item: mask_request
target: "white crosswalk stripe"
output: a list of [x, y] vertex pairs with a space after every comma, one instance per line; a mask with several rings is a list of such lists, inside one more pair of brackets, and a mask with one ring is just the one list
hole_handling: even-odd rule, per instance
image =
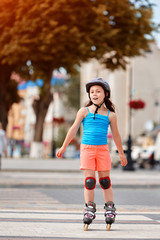
[[42, 211], [34, 210], [24, 210], [16, 209], [12, 210], [6, 209], [0, 209], [0, 240], [7, 236], [9, 240], [10, 239], [37, 239], [45, 238], [60, 239], [83, 239], [87, 238], [98, 239], [108, 238], [115, 239], [159, 239], [160, 233], [160, 212], [119, 212], [116, 219], [116, 223], [113, 224], [110, 232], [106, 232], [106, 225], [105, 225], [103, 212], [98, 212], [94, 221], [89, 227], [87, 232], [84, 232], [83, 227], [82, 219], [83, 215], [81, 211], [75, 211], [71, 210], [63, 211], [41, 210]]

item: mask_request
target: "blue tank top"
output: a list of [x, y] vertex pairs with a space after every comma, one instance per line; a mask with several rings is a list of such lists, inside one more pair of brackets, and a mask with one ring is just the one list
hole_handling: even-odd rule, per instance
[[94, 113], [90, 113], [89, 109], [87, 107], [88, 113], [88, 115], [84, 118], [82, 122], [83, 124], [83, 134], [81, 143], [83, 144], [92, 145], [103, 145], [107, 144], [107, 136], [109, 124], [110, 124], [109, 119], [109, 113], [110, 111], [108, 109], [108, 114], [107, 116], [99, 114], [96, 114], [94, 120]]

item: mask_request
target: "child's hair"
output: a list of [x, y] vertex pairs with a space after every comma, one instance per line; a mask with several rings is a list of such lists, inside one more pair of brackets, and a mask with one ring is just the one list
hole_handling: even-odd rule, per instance
[[[107, 109], [108, 109], [112, 112], [115, 112], [115, 107], [113, 103], [111, 102], [109, 98], [105, 97], [104, 102], [105, 105]], [[93, 104], [91, 100], [89, 100], [89, 102], [84, 106], [86, 107], [91, 106]]]

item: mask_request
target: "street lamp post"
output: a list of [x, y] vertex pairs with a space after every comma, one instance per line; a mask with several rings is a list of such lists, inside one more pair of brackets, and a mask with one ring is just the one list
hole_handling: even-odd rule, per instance
[[[132, 110], [130, 106], [129, 108], [129, 117], [128, 119], [129, 123], [128, 132], [127, 149], [127, 159], [128, 163], [127, 166], [123, 167], [123, 170], [134, 171], [135, 169], [133, 165], [133, 162], [131, 154], [132, 150], [132, 135], [131, 137], [132, 133]], [[133, 77], [132, 68], [132, 64], [130, 61], [129, 74], [129, 101], [133, 100], [132, 99], [132, 87]]]

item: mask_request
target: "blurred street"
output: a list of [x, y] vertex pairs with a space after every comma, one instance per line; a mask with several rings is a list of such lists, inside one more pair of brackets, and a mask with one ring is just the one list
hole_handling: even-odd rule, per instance
[[[159, 64], [160, 60], [160, 1], [156, 0], [115, 1], [109, 0], [100, 1], [64, 0], [57, 1], [47, 0], [38, 0], [14, 1], [0, 1], [0, 143], [0, 240], [43, 240], [55, 239], [59, 240], [106, 239], [120, 240], [125, 239], [160, 239], [160, 86], [159, 82], [160, 70]], [[112, 168], [110, 177], [114, 195], [114, 201], [116, 209], [116, 222], [111, 226], [111, 231], [107, 231], [104, 216], [104, 200], [97, 173], [95, 191], [96, 217], [89, 227], [88, 231], [84, 231], [83, 221], [84, 209], [84, 189], [85, 179], [83, 171], [80, 171], [80, 155], [84, 164], [83, 169], [90, 170], [93, 158], [82, 157], [82, 144], [87, 144], [84, 154], [90, 155], [94, 148], [96, 156], [95, 166], [100, 169], [110, 169], [109, 154], [110, 152]], [[108, 183], [102, 173], [99, 173], [101, 186]], [[91, 199], [90, 192], [85, 191], [85, 199]], [[112, 199], [104, 192], [105, 202]], [[88, 171], [85, 175], [93, 180], [93, 176], [87, 176], [92, 173]], [[112, 196], [111, 188], [107, 193]]]
[[114, 200], [116, 204], [118, 214], [115, 223], [112, 227], [111, 231], [107, 233], [104, 218], [104, 212], [103, 207], [104, 203], [101, 189], [97, 180], [97, 186], [95, 192], [95, 201], [97, 204], [97, 211], [95, 220], [87, 232], [83, 232], [83, 222], [82, 224], [84, 202], [83, 197], [83, 183], [84, 181], [83, 172], [79, 171], [79, 160], [51, 160], [3, 159], [2, 164], [2, 169], [0, 173], [0, 239], [80, 239], [137, 239], [160, 239], [160, 181], [159, 166], [152, 170], [143, 170], [137, 169], [131, 172], [122, 170], [120, 167], [111, 171], [112, 184], [114, 192]]

